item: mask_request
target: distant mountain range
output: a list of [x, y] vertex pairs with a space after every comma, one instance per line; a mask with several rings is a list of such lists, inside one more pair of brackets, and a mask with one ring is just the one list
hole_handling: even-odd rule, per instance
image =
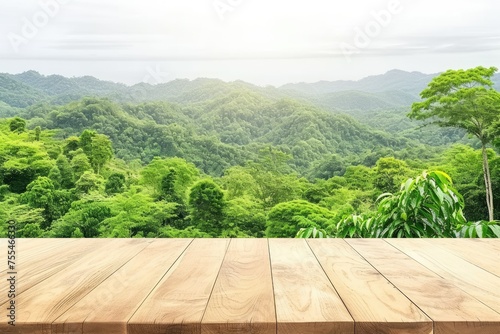
[[[216, 79], [199, 78], [194, 80], [178, 79], [164, 84], [152, 85], [143, 82], [132, 86], [97, 79], [90, 76], [71, 78], [55, 75], [44, 76], [35, 71], [29, 71], [19, 74], [0, 74], [0, 101], [12, 107], [22, 108], [43, 101], [61, 104], [86, 96], [100, 96], [123, 102], [139, 102], [157, 100], [185, 103], [198, 103], [240, 89], [247, 89], [273, 99], [288, 97], [305, 100], [331, 111], [367, 110], [406, 107], [419, 98], [419, 94], [436, 74], [427, 74], [397, 70], [392, 70], [384, 74], [367, 77], [357, 81], [321, 81], [314, 83], [303, 83], [287, 84], [280, 87], [260, 87], [242, 81], [226, 82]], [[496, 88], [500, 90], [500, 75], [495, 75]]]
[[[394, 70], [382, 75], [368, 77], [358, 81], [342, 81], [289, 84], [279, 87], [262, 87], [241, 81], [227, 82], [216, 79], [199, 78], [194, 80], [180, 79], [157, 85], [142, 83], [131, 86], [97, 79], [93, 77], [68, 78], [57, 75], [45, 76], [33, 71], [16, 74], [0, 74], [0, 117], [21, 116], [29, 121], [29, 126], [39, 125], [44, 128], [60, 130], [63, 135], [73, 135], [87, 129], [94, 129], [111, 137], [121, 158], [150, 160], [155, 155], [200, 156], [204, 145], [216, 145], [219, 153], [237, 157], [243, 162], [252, 146], [267, 143], [289, 150], [296, 158], [295, 164], [299, 170], [313, 170], [313, 165], [330, 154], [355, 157], [366, 151], [401, 150], [411, 145], [445, 145], [462, 140], [465, 134], [455, 129], [441, 129], [434, 127], [419, 128], [422, 124], [407, 117], [411, 104], [419, 99], [419, 94], [434, 76], [420, 73]], [[203, 159], [219, 166], [204, 166], [203, 170], [219, 173], [224, 170], [225, 162], [215, 155]], [[136, 143], [150, 137], [155, 139], [145, 146], [137, 146]], [[174, 146], [163, 141], [178, 141]], [[130, 141], [132, 134], [139, 136]]]
[[279, 89], [292, 90], [306, 94], [317, 95], [347, 91], [358, 91], [372, 93], [381, 93], [389, 91], [399, 91], [414, 95], [418, 95], [420, 91], [426, 87], [427, 85], [437, 74], [425, 74], [418, 72], [409, 72], [398, 70], [393, 70], [381, 75], [370, 76], [357, 81], [321, 81], [314, 83], [308, 83], [288, 84], [281, 87]]

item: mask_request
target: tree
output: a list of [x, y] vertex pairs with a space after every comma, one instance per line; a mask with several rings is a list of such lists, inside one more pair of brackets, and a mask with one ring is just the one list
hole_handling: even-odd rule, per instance
[[61, 188], [67, 189], [72, 188], [74, 184], [73, 181], [73, 171], [71, 167], [70, 163], [66, 155], [60, 154], [57, 159], [56, 162], [56, 166], [58, 167], [60, 174], [61, 178], [60, 183]]
[[489, 220], [494, 220], [494, 210], [493, 195], [490, 171], [486, 147], [493, 139], [493, 135], [489, 128], [500, 119], [500, 93], [493, 89], [492, 77], [498, 68], [493, 67], [487, 68], [478, 67], [467, 70], [449, 70], [434, 78], [420, 94], [423, 101], [414, 103], [408, 117], [419, 120], [429, 120], [433, 123], [443, 127], [456, 127], [466, 130], [468, 134], [474, 136], [480, 141], [482, 149], [483, 171]]
[[155, 157], [141, 172], [141, 183], [153, 188], [157, 196], [160, 196], [162, 192], [162, 178], [169, 172], [170, 168], [174, 168], [176, 173], [175, 178], [175, 185], [174, 183], [175, 193], [177, 194], [184, 200], [186, 200], [186, 194], [187, 190], [199, 177], [199, 170], [192, 164], [183, 159], [175, 157], [176, 158], [163, 158]]
[[123, 192], [124, 191], [125, 179], [126, 181], [125, 176], [121, 173], [114, 173], [110, 175], [105, 184], [105, 190], [106, 194], [110, 195]]
[[80, 146], [80, 138], [75, 136], [71, 136], [65, 140], [65, 144], [63, 148], [63, 154], [68, 157], [70, 156], [70, 152], [77, 151]]
[[253, 178], [256, 184], [255, 195], [267, 208], [271, 208], [279, 203], [290, 201], [301, 197], [302, 185], [297, 175], [290, 173], [291, 169], [287, 162], [291, 160], [291, 156], [279, 150], [269, 147], [259, 151], [259, 156], [256, 161], [249, 162], [247, 168], [248, 172]]
[[100, 187], [103, 181], [101, 176], [97, 175], [90, 171], [87, 171], [82, 174], [80, 178], [76, 181], [75, 186], [76, 191], [80, 193], [88, 193], [95, 190], [99, 190]]
[[335, 216], [332, 212], [327, 209], [303, 200], [295, 200], [289, 202], [281, 203], [272, 208], [268, 215], [267, 229], [266, 232], [267, 237], [290, 238], [296, 235], [300, 228], [317, 227], [315, 228], [323, 229], [333, 224], [333, 219]]
[[14, 132], [19, 134], [25, 131], [26, 123], [27, 122], [23, 119], [18, 117], [16, 117], [10, 121], [9, 126], [11, 132]]
[[443, 172], [439, 171], [424, 172], [414, 179], [410, 178], [402, 185], [400, 191], [395, 194], [381, 194], [377, 213], [374, 224], [376, 228], [375, 237], [404, 237], [409, 238], [420, 237], [456, 237], [457, 229], [466, 222], [463, 212], [464, 205], [463, 198], [453, 186], [451, 178]]
[[57, 165], [51, 169], [49, 173], [48, 178], [52, 180], [56, 188], [60, 188], [61, 186], [62, 178], [61, 173]]
[[43, 208], [52, 203], [53, 197], [53, 193], [55, 189], [52, 180], [46, 177], [38, 177], [37, 179], [29, 184], [24, 195], [27, 201], [32, 207], [37, 208]]
[[86, 155], [90, 157], [92, 152], [92, 144], [93, 140], [96, 135], [96, 132], [92, 130], [84, 130], [80, 136], [79, 139], [79, 147], [83, 150]]
[[396, 159], [392, 157], [388, 157], [384, 158], [380, 158], [376, 163], [374, 185], [376, 188], [382, 192], [396, 192], [401, 184], [406, 178], [409, 169], [407, 165], [404, 161]]
[[161, 192], [160, 199], [164, 200], [168, 202], [177, 202], [181, 203], [183, 201], [177, 195], [175, 191], [175, 186], [176, 176], [177, 174], [174, 168], [171, 167], [163, 177], [161, 181]]
[[133, 237], [139, 234], [157, 236], [161, 227], [166, 225], [166, 222], [173, 218], [176, 204], [161, 201], [157, 202], [149, 193], [142, 191], [140, 187], [132, 186], [127, 192], [121, 193], [109, 199], [109, 206], [114, 216], [105, 220], [102, 227], [102, 237]]
[[[442, 163], [436, 168], [447, 173], [453, 179], [455, 187], [463, 197], [466, 204], [464, 210], [464, 214], [468, 221], [479, 221], [484, 219], [488, 214], [488, 209], [484, 199], [484, 181], [482, 163], [482, 154], [481, 150], [476, 150], [466, 145], [456, 144], [442, 154]], [[498, 178], [495, 178], [496, 170], [496, 160], [490, 158], [489, 163], [492, 176], [493, 190], [496, 195], [495, 187], [498, 183]], [[492, 157], [495, 153], [488, 148], [488, 156]]]
[[56, 237], [80, 237], [91, 238], [98, 237], [100, 229], [104, 220], [112, 217], [111, 210], [104, 198], [88, 196], [85, 199], [73, 202], [69, 211], [61, 218], [54, 222], [51, 233]]
[[223, 229], [224, 213], [227, 204], [222, 189], [211, 180], [205, 179], [194, 184], [189, 194], [189, 202], [191, 218], [198, 228], [202, 231], [209, 233], [213, 236], [219, 236]]
[[35, 130], [35, 141], [40, 141], [41, 129], [41, 127], [40, 126], [36, 126], [34, 130]]
[[27, 187], [26, 191], [23, 195], [24, 198], [31, 207], [44, 209], [43, 215], [45, 220], [41, 225], [42, 228], [46, 228], [50, 225], [52, 218], [53, 205], [55, 188], [52, 180], [47, 177], [38, 177], [35, 181], [31, 182]]
[[[461, 234], [467, 236], [471, 235], [470, 229], [479, 230], [486, 235], [499, 231], [495, 224], [491, 224], [489, 228], [483, 224], [467, 224], [463, 212], [464, 205], [463, 198], [453, 186], [451, 178], [443, 172], [439, 171], [424, 172], [415, 178], [411, 178], [401, 185], [400, 191], [395, 194], [386, 193], [379, 197], [378, 211], [374, 214], [362, 215], [354, 214], [346, 217], [338, 222], [336, 226], [326, 230], [336, 237], [344, 238], [348, 237], [363, 238], [373, 237], [380, 238], [418, 238], [441, 237], [456, 237]], [[315, 225], [310, 225], [303, 229], [298, 230], [297, 237], [328, 237], [324, 232], [313, 235]]]
[[107, 136], [101, 134], [97, 134], [92, 137], [91, 144], [89, 159], [92, 166], [96, 174], [100, 174], [101, 169], [106, 163], [112, 159], [113, 155], [113, 151], [111, 142]]
[[248, 195], [255, 196], [257, 189], [257, 183], [247, 169], [243, 167], [239, 166], [235, 166], [226, 170], [223, 176], [220, 180], [222, 185], [226, 191], [227, 197], [230, 200]]
[[93, 238], [99, 236], [99, 228], [103, 220], [112, 216], [111, 211], [106, 205], [99, 203], [94, 202], [86, 206], [81, 215], [81, 220], [77, 226], [82, 233], [85, 238]]
[[91, 166], [88, 158], [87, 155], [85, 155], [81, 149], [79, 149], [73, 158], [70, 164], [73, 171], [74, 179], [75, 181], [79, 179], [83, 174], [83, 173], [91, 170]]

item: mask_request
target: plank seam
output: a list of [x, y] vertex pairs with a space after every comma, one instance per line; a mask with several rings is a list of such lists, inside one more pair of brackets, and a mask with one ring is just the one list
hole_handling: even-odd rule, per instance
[[189, 243], [183, 250], [171, 265], [159, 279], [157, 283], [153, 286], [146, 296], [143, 299], [132, 313], [130, 317], [127, 321], [127, 334], [129, 329], [128, 325], [130, 321], [141, 307], [154, 290], [167, 274], [171, 269], [179, 260], [193, 242], [194, 238], [189, 242]]
[[[460, 253], [454, 251], [450, 249], [444, 245], [437, 243], [435, 246], [450, 254], [460, 258], [461, 259], [466, 262], [490, 274], [500, 278], [500, 275], [495, 274], [497, 273], [492, 272], [486, 268], [483, 267], [477, 264], [472, 262], [465, 257]], [[426, 243], [431, 244], [428, 240], [424, 240]]]
[[[380, 271], [367, 259], [354, 247], [350, 244], [347, 240], [343, 239], [349, 246], [350, 247], [357, 253], [375, 270], [383, 277], [389, 282], [390, 282], [392, 286], [396, 289], [412, 303], [417, 308], [426, 316], [432, 321], [433, 333], [435, 332], [434, 330], [435, 322], [423, 309], [408, 296], [396, 285], [387, 277]], [[381, 239], [385, 242], [388, 242], [384, 239]]]
[[317, 257], [314, 251], [311, 247], [309, 243], [306, 238], [306, 243], [308, 247], [314, 256], [314, 257], [318, 263], [331, 285], [335, 291], [335, 292], [339, 297], [350, 316], [353, 321], [353, 332], [356, 333], [356, 321], [353, 316], [351, 312], [344, 301], [342, 297], [339, 293], [335, 286], [328, 275], [323, 266]]
[[[112, 276], [119, 270], [139, 254], [147, 248], [150, 244], [151, 243], [149, 243], [145, 245], [145, 246], [132, 256], [114, 271], [111, 273], [103, 280], [98, 284], [96, 285], [91, 289], [84, 295], [79, 299], [77, 300], [63, 312], [52, 322], [50, 323], [51, 331], [54, 324], [57, 320], [75, 305], [83, 299], [94, 290], [99, 286], [102, 284]], [[82, 334], [83, 332], [83, 328], [84, 322], [82, 322]]]
[[[404, 254], [413, 260], [421, 265], [425, 268], [438, 276], [443, 280], [447, 282], [447, 283], [460, 290], [471, 297], [473, 299], [477, 301], [496, 313], [500, 315], [500, 312], [499, 312], [491, 307], [487, 304], [459, 286], [450, 280], [443, 277], [426, 266], [425, 265], [414, 258], [409, 254], [408, 254], [386, 240], [384, 240], [387, 244]], [[490, 273], [489, 272], [481, 268], [479, 269], [481, 269], [488, 273]]]
[[[35, 284], [24, 290], [17, 293], [17, 296], [20, 296], [21, 294], [26, 292], [33, 288], [42, 283], [46, 280], [57, 274], [58, 273], [55, 273], [50, 276], [48, 276], [44, 278]], [[0, 273], [1, 275], [5, 274], [9, 270], [5, 270], [1, 272]], [[67, 262], [67, 266], [71, 266], [74, 262]], [[4, 304], [0, 304], [0, 306], [2, 306], [7, 303], [2, 303]], [[57, 254], [53, 254], [54, 258]], [[82, 258], [80, 256], [77, 261]], [[102, 247], [106, 246], [104, 245], [100, 246]], [[57, 249], [57, 246], [53, 248]], [[80, 239], [78, 240], [82, 240], [84, 239]], [[52, 258], [52, 257], [53, 256], [49, 257]], [[70, 244], [69, 242], [68, 245]]]
[[272, 291], [273, 295], [273, 299], [275, 314], [275, 333], [277, 334], [278, 332], [278, 322], [277, 315], [276, 300], [274, 283], [274, 279], [272, 266], [272, 262], [269, 243], [269, 239], [267, 239], [268, 254], [269, 260], [270, 271], [271, 277]]
[[221, 270], [224, 264], [224, 262], [228, 252], [228, 250], [232, 242], [232, 238], [230, 238], [225, 251], [224, 256], [220, 264], [216, 277], [214, 281], [208, 298], [205, 306], [204, 311], [200, 319], [200, 329], [202, 324], [209, 304], [214, 290], [214, 289], [219, 278]]

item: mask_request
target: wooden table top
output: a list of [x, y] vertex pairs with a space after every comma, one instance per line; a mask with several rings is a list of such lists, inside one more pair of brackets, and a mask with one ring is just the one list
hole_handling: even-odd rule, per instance
[[7, 311], [11, 301], [8, 296], [7, 239], [0, 239], [0, 304], [1, 312], [0, 333], [132, 333], [136, 334], [177, 333], [327, 334], [334, 333], [415, 333], [500, 334], [500, 240], [458, 239], [148, 239], [17, 239], [15, 318], [15, 327], [8, 324]]

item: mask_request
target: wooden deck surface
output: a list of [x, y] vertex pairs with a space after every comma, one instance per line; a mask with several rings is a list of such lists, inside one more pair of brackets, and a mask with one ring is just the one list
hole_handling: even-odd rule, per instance
[[16, 327], [9, 326], [6, 317], [9, 300], [7, 294], [7, 239], [0, 239], [0, 305], [2, 317], [0, 333], [123, 333], [146, 334], [173, 333], [331, 334], [335, 333], [500, 334], [500, 240], [438, 239], [193, 239], [17, 239]]

